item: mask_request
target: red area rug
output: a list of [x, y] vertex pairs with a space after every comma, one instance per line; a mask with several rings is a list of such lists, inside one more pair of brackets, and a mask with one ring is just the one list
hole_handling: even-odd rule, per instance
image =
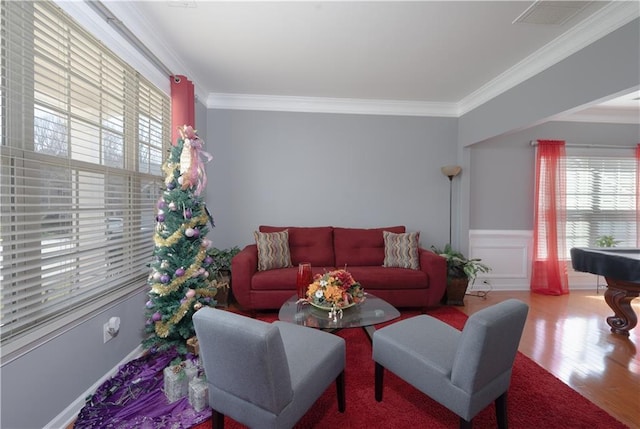
[[[296, 426], [296, 428], [404, 428], [417, 427], [434, 429], [458, 427], [459, 421], [457, 416], [389, 372], [385, 372], [384, 400], [379, 403], [374, 400], [374, 364], [371, 358], [371, 345], [363, 329], [346, 329], [336, 333], [346, 340], [347, 350], [346, 391], [346, 413], [338, 413], [334, 384], [327, 390]], [[517, 353], [508, 398], [509, 424], [512, 429], [525, 428], [594, 428], [611, 429], [627, 427], [569, 387], [523, 354]], [[428, 313], [459, 329], [463, 327], [468, 316], [454, 308], [444, 307]], [[473, 419], [475, 428], [497, 428], [494, 408], [492, 404]], [[245, 428], [228, 417], [225, 420], [225, 428]], [[207, 421], [194, 427], [194, 429], [209, 429], [212, 422]], [[276, 319], [276, 315], [268, 314], [259, 316], [262, 320], [271, 321]], [[403, 318], [414, 316], [417, 312], [403, 312]]]

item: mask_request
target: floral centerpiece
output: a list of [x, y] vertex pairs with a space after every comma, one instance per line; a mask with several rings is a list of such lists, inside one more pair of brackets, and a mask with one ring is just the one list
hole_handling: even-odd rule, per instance
[[352, 306], [361, 302], [365, 299], [364, 289], [352, 276], [348, 271], [342, 269], [314, 275], [314, 281], [308, 287], [305, 298], [302, 300], [317, 307], [335, 312]]

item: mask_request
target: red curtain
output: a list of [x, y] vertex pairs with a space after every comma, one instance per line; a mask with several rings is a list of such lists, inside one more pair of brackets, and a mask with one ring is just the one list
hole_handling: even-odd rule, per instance
[[170, 77], [171, 83], [171, 114], [172, 144], [175, 144], [180, 136], [177, 128], [186, 125], [196, 128], [195, 119], [195, 108], [194, 87], [193, 83], [184, 76], [180, 75], [175, 75]]
[[636, 154], [636, 220], [637, 218], [636, 227], [637, 232], [636, 247], [640, 247], [640, 143], [637, 144], [635, 156]]
[[560, 295], [569, 294], [567, 268], [568, 261], [566, 253], [565, 227], [566, 223], [566, 164], [565, 141], [541, 140], [538, 143], [536, 159], [536, 175], [534, 217], [534, 250], [531, 283], [532, 292], [550, 295]]

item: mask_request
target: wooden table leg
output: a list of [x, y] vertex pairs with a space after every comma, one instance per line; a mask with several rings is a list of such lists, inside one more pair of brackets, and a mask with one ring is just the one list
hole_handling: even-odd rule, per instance
[[629, 331], [635, 327], [637, 323], [637, 317], [631, 305], [631, 301], [640, 295], [640, 284], [612, 279], [607, 277], [606, 279], [608, 286], [605, 295], [605, 300], [609, 306], [614, 311], [615, 315], [607, 318], [607, 322], [611, 328], [613, 333], [629, 336]]

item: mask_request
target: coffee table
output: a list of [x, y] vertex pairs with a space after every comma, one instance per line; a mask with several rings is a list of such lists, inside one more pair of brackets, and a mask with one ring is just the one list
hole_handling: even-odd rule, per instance
[[278, 316], [279, 320], [309, 327], [332, 331], [346, 328], [363, 327], [371, 341], [375, 329], [373, 325], [393, 320], [400, 317], [400, 312], [389, 303], [369, 293], [365, 293], [366, 298], [362, 303], [343, 310], [342, 315], [338, 313], [335, 317], [330, 317], [329, 311], [317, 308], [307, 303], [298, 303], [297, 294], [291, 297], [281, 306]]

